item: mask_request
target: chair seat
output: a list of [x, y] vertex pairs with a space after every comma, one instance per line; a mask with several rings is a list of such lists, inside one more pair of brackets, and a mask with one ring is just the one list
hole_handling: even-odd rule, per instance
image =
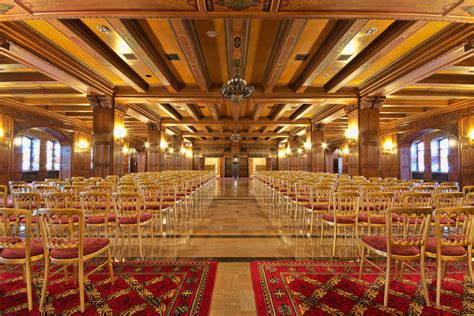
[[148, 210], [159, 210], [166, 209], [172, 206], [170, 205], [172, 204], [164, 204], [162, 205], [158, 203], [159, 204], [151, 204], [145, 205], [145, 209]]
[[[384, 216], [370, 216], [370, 223], [377, 224], [385, 224], [386, 222], [386, 220]], [[358, 217], [358, 221], [361, 222], [368, 223], [369, 221], [369, 215], [366, 213], [359, 213]]]
[[2, 244], [11, 243], [11, 244], [19, 242], [21, 242], [21, 238], [12, 236], [0, 236], [0, 249], [2, 249]]
[[[132, 224], [137, 223], [137, 217], [135, 216], [131, 217], [122, 217], [119, 219], [119, 223], [122, 224]], [[140, 216], [140, 223], [142, 223], [151, 220], [152, 216], [152, 214], [150, 213], [141, 213]]]
[[304, 208], [309, 209], [311, 209], [319, 211], [325, 211], [329, 209], [329, 205], [317, 204], [311, 205], [313, 204], [309, 203], [304, 205]]
[[[85, 256], [91, 254], [100, 250], [109, 245], [110, 241], [108, 238], [97, 237], [93, 238], [84, 238], [83, 243], [83, 255]], [[71, 259], [78, 258], [78, 248], [70, 248], [68, 249], [53, 249], [50, 253], [50, 257], [56, 259]]]
[[[37, 216], [31, 216], [31, 222], [32, 224], [36, 224], [37, 222]], [[26, 222], [26, 218], [24, 217], [20, 219], [20, 223], [25, 224]]]
[[[16, 221], [17, 218], [16, 215], [13, 214], [9, 216], [9, 221]], [[0, 216], [0, 221], [1, 221], [3, 220], [3, 216]]]
[[323, 220], [334, 223], [335, 222], [341, 224], [355, 224], [355, 218], [350, 216], [336, 216], [336, 218], [335, 219], [333, 214], [324, 214], [322, 217]]
[[[67, 217], [60, 217], [62, 218], [57, 218], [53, 220], [53, 224], [68, 224], [69, 222], [69, 218]], [[75, 223], [79, 222], [79, 216], [77, 215], [73, 215], [71, 216], [73, 223]]]
[[[93, 224], [91, 225], [98, 224], [104, 224], [106, 219], [105, 214], [101, 216], [90, 216], [86, 218], [86, 224]], [[116, 215], [112, 213], [107, 215], [107, 222], [115, 222], [116, 218]]]
[[[440, 224], [443, 225], [447, 225], [449, 221], [451, 223], [455, 222], [451, 219], [447, 217], [443, 217], [441, 218], [440, 219]], [[432, 217], [431, 218], [431, 223], [435, 223], [436, 219], [434, 216]]]
[[[441, 245], [441, 255], [446, 256], [462, 256], [466, 254], [467, 253], [466, 249], [462, 246], [452, 245]], [[434, 255], [437, 251], [436, 246], [436, 237], [429, 237], [427, 241], [425, 249], [427, 252], [434, 253]]]
[[[25, 248], [5, 248], [0, 254], [1, 257], [5, 259], [24, 259], [26, 255], [25, 252]], [[41, 255], [44, 253], [44, 248], [43, 243], [41, 239], [31, 239], [30, 242], [30, 255], [31, 257]]]
[[[387, 238], [384, 236], [365, 236], [360, 239], [370, 247], [383, 252], [387, 252]], [[416, 246], [410, 246], [392, 245], [391, 250], [392, 254], [403, 256], [415, 256], [420, 254], [420, 249]]]

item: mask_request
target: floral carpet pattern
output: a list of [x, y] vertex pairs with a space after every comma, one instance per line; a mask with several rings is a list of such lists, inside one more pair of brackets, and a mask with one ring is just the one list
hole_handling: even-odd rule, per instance
[[[380, 271], [366, 264], [362, 280], [358, 279], [359, 264], [355, 262], [255, 262], [251, 263], [252, 278], [258, 315], [416, 315], [445, 315], [474, 314], [474, 289], [470, 284], [466, 263], [452, 263], [447, 265], [445, 279], [443, 277], [440, 309], [433, 306], [426, 306], [422, 291], [419, 287], [420, 281], [419, 273], [406, 268], [404, 281], [391, 280], [388, 307], [384, 307], [383, 302], [385, 273]], [[428, 262], [426, 271], [428, 280], [430, 301], [435, 302], [436, 279], [435, 266], [434, 262]], [[380, 262], [381, 268], [384, 269], [385, 262]]]
[[[115, 284], [111, 284], [108, 272], [106, 267], [90, 275], [85, 281], [86, 315], [196, 315], [208, 315], [216, 275], [217, 263], [206, 261], [199, 262], [177, 261], [175, 262], [126, 262], [114, 263], [114, 270]], [[36, 273], [33, 280], [34, 302], [34, 309], [32, 313], [28, 313], [26, 289], [21, 269], [15, 269], [10, 272], [4, 272], [0, 274], [0, 315], [8, 315], [12, 314], [21, 315], [38, 315], [39, 299], [41, 295], [42, 281], [42, 273]], [[63, 315], [80, 314], [78, 284], [72, 282], [72, 268], [69, 274], [69, 283], [65, 282], [62, 273], [49, 279], [48, 295], [44, 313], [50, 315]], [[87, 266], [86, 272], [94, 268], [93, 262]], [[33, 266], [34, 270], [40, 272], [37, 266]]]

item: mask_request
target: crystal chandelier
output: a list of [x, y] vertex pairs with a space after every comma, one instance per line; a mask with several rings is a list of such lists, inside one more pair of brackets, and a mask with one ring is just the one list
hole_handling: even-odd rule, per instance
[[247, 85], [247, 82], [241, 78], [237, 74], [234, 78], [230, 79], [227, 83], [222, 86], [221, 92], [223, 96], [230, 99], [232, 104], [236, 102], [241, 103], [243, 98], [247, 98], [251, 96], [254, 91], [254, 87]]

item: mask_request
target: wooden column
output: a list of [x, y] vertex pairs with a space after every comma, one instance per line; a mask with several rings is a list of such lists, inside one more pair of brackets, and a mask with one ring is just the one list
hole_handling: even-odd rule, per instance
[[348, 128], [358, 130], [357, 138], [349, 144], [349, 174], [354, 175], [361, 175], [367, 177], [376, 177], [380, 176], [380, 137], [379, 116], [380, 110], [386, 97], [366, 97], [359, 98], [357, 107], [353, 110], [349, 109], [348, 114]]
[[115, 139], [114, 132], [115, 125], [123, 125], [124, 116], [125, 110], [114, 103], [114, 98], [105, 96], [87, 96], [93, 108], [93, 162], [92, 175], [104, 177], [111, 174], [118, 175], [123, 175], [123, 161], [124, 157], [123, 150], [123, 143]]
[[181, 151], [182, 143], [182, 136], [178, 135], [172, 137], [172, 142], [171, 144], [173, 149], [172, 160], [172, 165], [171, 169], [174, 170], [178, 170], [183, 169], [183, 164], [184, 158], [180, 151]]
[[152, 171], [156, 172], [161, 170], [161, 150], [160, 146], [161, 142], [161, 128], [159, 124], [154, 123], [150, 123], [147, 125], [148, 135], [147, 139], [149, 146], [147, 152], [147, 171]]
[[312, 125], [311, 128], [311, 172], [325, 172], [325, 150], [322, 144], [325, 143], [324, 132], [324, 125], [320, 124], [316, 125]]
[[[88, 178], [91, 174], [91, 163], [92, 135], [89, 133], [78, 131], [73, 132], [72, 142], [73, 146], [72, 150], [71, 171], [71, 176], [82, 176]], [[63, 159], [61, 159], [61, 163], [63, 163]], [[80, 144], [82, 144], [83, 148]]]
[[13, 117], [8, 113], [7, 109], [0, 106], [0, 185], [6, 185], [11, 178], [12, 180], [13, 168], [13, 150], [14, 146], [13, 121]]

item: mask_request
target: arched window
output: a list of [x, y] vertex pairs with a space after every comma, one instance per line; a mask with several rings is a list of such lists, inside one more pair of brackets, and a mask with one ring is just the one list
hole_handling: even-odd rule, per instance
[[21, 139], [22, 161], [22, 171], [35, 171], [39, 170], [40, 143], [39, 139], [35, 139], [24, 136]]
[[448, 138], [437, 138], [432, 141], [431, 144], [432, 168], [432, 172], [443, 173], [449, 173], [448, 153], [449, 155], [449, 142]]
[[60, 166], [60, 146], [59, 142], [56, 142], [49, 140], [46, 143], [46, 169], [49, 170], [59, 170]]
[[412, 165], [411, 167], [412, 171], [417, 172], [424, 172], [424, 143], [421, 141], [412, 144], [411, 149], [411, 157]]

